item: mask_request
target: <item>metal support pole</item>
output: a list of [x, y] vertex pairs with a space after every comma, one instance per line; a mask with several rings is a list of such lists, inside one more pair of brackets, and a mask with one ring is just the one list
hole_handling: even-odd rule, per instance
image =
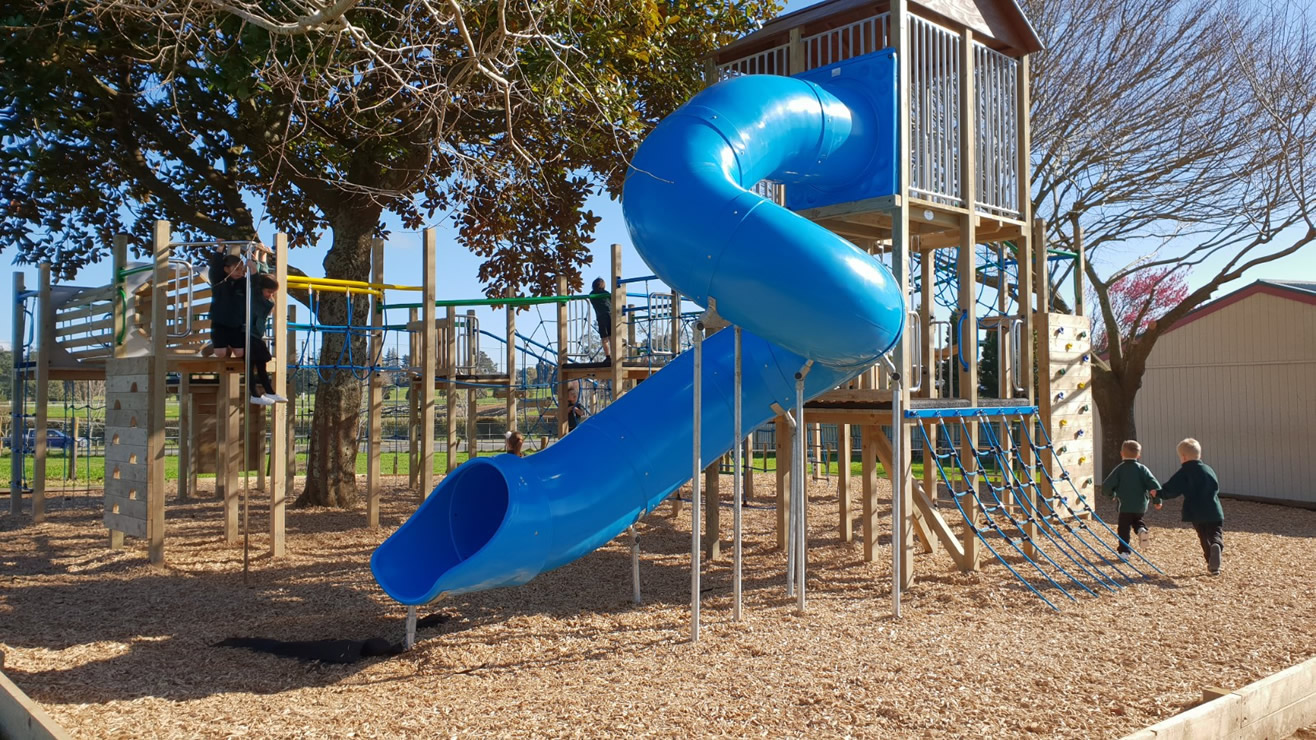
[[892, 600], [893, 616], [898, 619], [901, 615], [902, 563], [902, 552], [900, 532], [905, 527], [902, 497], [905, 480], [905, 466], [903, 457], [902, 440], [903, 410], [901, 400], [902, 378], [888, 358], [888, 368], [892, 385], [893, 398], [892, 425], [892, 464], [895, 469], [890, 472], [892, 484]]
[[412, 605], [407, 607], [407, 612], [405, 634], [404, 649], [409, 650], [414, 648], [417, 623], [417, 611], [416, 606]]
[[692, 642], [698, 642], [700, 623], [701, 555], [701, 490], [702, 464], [700, 444], [702, 431], [701, 427], [703, 339], [704, 324], [699, 321], [694, 328], [693, 337], [693, 363], [694, 367], [693, 388], [693, 456], [691, 522], [691, 611], [692, 615], [691, 632]]
[[636, 525], [630, 526], [631, 542], [632, 567], [633, 587], [633, 602], [637, 604], [642, 603], [640, 579], [640, 550]]
[[796, 542], [795, 575], [797, 603], [798, 610], [802, 613], [806, 607], [806, 593], [807, 539], [806, 535], [807, 511], [807, 484], [804, 476], [806, 465], [806, 446], [808, 442], [804, 433], [804, 386], [805, 380], [813, 361], [808, 361], [796, 375], [796, 392], [795, 413], [799, 432], [796, 436], [796, 468], [794, 506], [796, 515], [794, 520]]
[[743, 468], [742, 387], [742, 329], [737, 325], [734, 329], [733, 437], [734, 441], [733, 471], [733, 619], [739, 622], [742, 616], [742, 530]]
[[[794, 477], [798, 455], [791, 453], [790, 469], [789, 474], [792, 478], [786, 495], [788, 500], [780, 504], [780, 508], [784, 509], [786, 513], [785, 541], [787, 554], [786, 583], [786, 596], [793, 596], [795, 592], [794, 582], [795, 578], [795, 541], [793, 528], [795, 499], [795, 490]], [[800, 427], [792, 412], [788, 412], [774, 404], [774, 409], [785, 420], [793, 435], [800, 433]], [[783, 454], [793, 451], [794, 443], [789, 447], [778, 448]]]

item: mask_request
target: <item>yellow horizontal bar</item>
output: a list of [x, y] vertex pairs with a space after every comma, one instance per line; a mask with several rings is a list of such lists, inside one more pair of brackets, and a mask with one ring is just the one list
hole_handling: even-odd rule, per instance
[[361, 288], [369, 288], [379, 290], [423, 291], [424, 287], [378, 283], [372, 283], [361, 281], [313, 277], [309, 276], [289, 275], [286, 280], [291, 284], [334, 286]]
[[309, 289], [313, 292], [346, 293], [356, 295], [369, 295], [384, 298], [383, 292], [379, 290], [368, 288], [361, 288], [349, 286], [319, 285], [315, 284], [298, 284], [298, 287], [304, 287]]

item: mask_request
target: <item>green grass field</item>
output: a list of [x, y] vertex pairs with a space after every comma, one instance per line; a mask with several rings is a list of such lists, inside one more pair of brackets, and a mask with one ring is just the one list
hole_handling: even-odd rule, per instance
[[[93, 455], [87, 459], [80, 455], [77, 461], [80, 479], [95, 485], [103, 483], [105, 474], [103, 457]], [[410, 471], [409, 456], [405, 453], [381, 452], [381, 474], [386, 475], [408, 475]], [[68, 460], [62, 451], [53, 451], [47, 461], [47, 486], [59, 487], [66, 478]], [[755, 455], [754, 468], [757, 474], [776, 473], [776, 458], [770, 455], [765, 458]], [[178, 476], [179, 460], [171, 451], [165, 462], [166, 480], [176, 480]], [[7, 453], [0, 461], [0, 481], [9, 481], [12, 468], [12, 459]], [[445, 452], [435, 452], [434, 473], [441, 474], [447, 469], [447, 456]], [[359, 453], [357, 457], [356, 472], [362, 475], [366, 474], [367, 455]], [[307, 453], [298, 453], [296, 462], [299, 475], [305, 474]], [[912, 464], [912, 474], [917, 479], [921, 479], [924, 473], [923, 463], [916, 461]], [[25, 480], [32, 480], [34, 462], [29, 455], [26, 460]], [[862, 476], [862, 465], [853, 461], [850, 467], [852, 477]], [[839, 464], [834, 462], [828, 466], [828, 475], [833, 478], [839, 474]], [[469, 458], [465, 452], [459, 452], [456, 457], [459, 464]], [[995, 483], [1000, 481], [1000, 473], [989, 473], [988, 478]], [[876, 467], [879, 476], [885, 476], [885, 469], [879, 462]], [[201, 478], [211, 478], [214, 474], [201, 474]], [[724, 473], [729, 474], [729, 468], [724, 468]], [[812, 465], [808, 472], [812, 476]]]

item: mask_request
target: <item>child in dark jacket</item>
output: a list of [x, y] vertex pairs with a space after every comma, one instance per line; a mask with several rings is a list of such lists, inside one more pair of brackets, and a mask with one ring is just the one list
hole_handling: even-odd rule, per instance
[[272, 356], [263, 338], [267, 321], [274, 306], [274, 294], [279, 288], [277, 281], [268, 275], [254, 274], [250, 276], [252, 290], [248, 296], [248, 266], [241, 256], [224, 253], [221, 249], [210, 258], [211, 302], [210, 312], [211, 330], [211, 346], [202, 350], [204, 354], [212, 353], [220, 357], [244, 358], [249, 343], [251, 352], [249, 360], [250, 372], [247, 382], [251, 404], [266, 405], [286, 402], [287, 398], [273, 393], [273, 386], [266, 367]]
[[220, 357], [242, 358], [245, 352], [244, 327], [246, 323], [246, 309], [244, 303], [246, 292], [246, 276], [247, 268], [241, 256], [218, 250], [211, 256], [209, 264], [209, 275], [211, 287], [211, 303], [209, 312], [211, 335], [211, 352]]
[[[1141, 445], [1137, 441], [1129, 440], [1123, 443], [1121, 449], [1122, 462], [1112, 470], [1103, 483], [1103, 492], [1119, 501], [1118, 536], [1119, 540], [1118, 553], [1122, 559], [1130, 554], [1131, 532], [1137, 532], [1140, 549], [1145, 549], [1149, 542], [1149, 531], [1144, 521], [1149, 501], [1161, 487], [1158, 481], [1148, 468], [1140, 463]], [[1158, 510], [1162, 504], [1156, 503]]]
[[1212, 468], [1201, 461], [1202, 449], [1198, 440], [1189, 438], [1180, 442], [1177, 447], [1181, 467], [1162, 487], [1161, 498], [1170, 499], [1183, 496], [1182, 521], [1191, 523], [1196, 531], [1211, 575], [1219, 575], [1223, 548], [1223, 510], [1218, 496], [1219, 488], [1218, 478]]
[[611, 359], [612, 314], [611, 295], [607, 290], [606, 284], [603, 278], [596, 278], [591, 285], [591, 292], [589, 296], [589, 300], [595, 312], [602, 345], [607, 359]]

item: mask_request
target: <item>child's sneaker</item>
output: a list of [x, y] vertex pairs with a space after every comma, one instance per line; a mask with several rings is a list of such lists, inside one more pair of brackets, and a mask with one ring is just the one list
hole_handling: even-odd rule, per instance
[[274, 404], [281, 403], [287, 403], [288, 399], [282, 395], [271, 392], [263, 395], [262, 397]]
[[252, 405], [263, 406], [269, 406], [274, 404], [274, 402], [264, 397], [258, 396], [250, 396], [249, 400]]
[[1150, 530], [1144, 529], [1138, 533], [1138, 544], [1139, 550], [1146, 550], [1151, 540]]
[[1208, 558], [1208, 570], [1211, 575], [1218, 575], [1220, 571], [1222, 550], [1221, 545], [1217, 544], [1212, 544], [1210, 550]]
[[205, 357], [214, 357], [214, 347], [212, 343], [206, 343], [200, 350], [200, 354]]
[[1130, 553], [1122, 551], [1117, 551], [1118, 558], [1123, 562], [1127, 562], [1129, 558]]

